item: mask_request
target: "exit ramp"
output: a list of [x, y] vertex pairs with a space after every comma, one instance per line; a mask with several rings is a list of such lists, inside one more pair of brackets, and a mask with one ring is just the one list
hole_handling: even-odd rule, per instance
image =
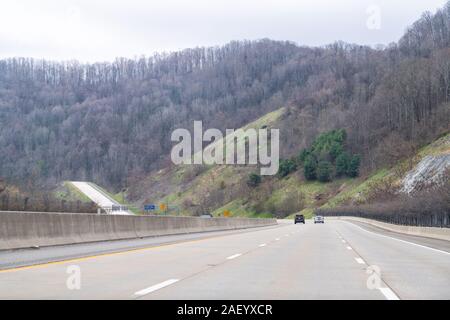
[[133, 213], [128, 210], [127, 207], [122, 205], [113, 199], [100, 189], [93, 184], [88, 182], [78, 181], [71, 181], [71, 183], [94, 202], [103, 210], [108, 214], [119, 215], [133, 215]]

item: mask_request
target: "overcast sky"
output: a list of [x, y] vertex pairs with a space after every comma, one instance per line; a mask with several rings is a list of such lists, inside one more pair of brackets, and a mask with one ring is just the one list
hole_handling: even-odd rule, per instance
[[151, 54], [157, 51], [172, 51], [190, 47], [222, 45], [232, 40], [257, 39], [265, 38], [294, 41], [298, 44], [314, 46], [327, 44], [337, 40], [368, 45], [385, 44], [398, 40], [407, 26], [419, 18], [424, 11], [434, 12], [445, 4], [447, 0], [158, 0], [38, 0], [0, 0], [0, 58], [16, 56], [22, 56], [60, 60], [77, 59], [83, 61], [110, 61], [119, 56], [132, 57]]

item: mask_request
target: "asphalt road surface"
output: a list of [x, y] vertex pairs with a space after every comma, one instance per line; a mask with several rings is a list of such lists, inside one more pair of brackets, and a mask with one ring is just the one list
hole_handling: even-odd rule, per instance
[[281, 222], [279, 226], [228, 232], [218, 232], [69, 246], [0, 252], [0, 299], [382, 299], [450, 299], [450, 255], [448, 242], [400, 235], [364, 225], [344, 221], [328, 220], [323, 224], [314, 225], [308, 221], [306, 225]]

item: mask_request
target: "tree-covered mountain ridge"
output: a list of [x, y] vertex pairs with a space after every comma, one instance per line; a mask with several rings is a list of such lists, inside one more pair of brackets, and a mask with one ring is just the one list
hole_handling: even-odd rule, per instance
[[361, 155], [361, 172], [366, 173], [413, 153], [420, 146], [449, 130], [450, 70], [450, 3], [434, 14], [427, 13], [409, 28], [398, 42], [383, 48], [374, 48], [340, 42], [317, 48], [299, 46], [293, 43], [268, 40], [232, 42], [222, 47], [189, 49], [177, 52], [133, 59], [122, 58], [110, 63], [81, 64], [75, 61], [54, 62], [24, 58], [0, 59], [0, 176], [9, 182], [32, 188], [45, 186], [50, 187], [65, 180], [88, 180], [118, 191], [130, 187], [143, 178], [170, 166], [169, 154], [171, 149], [170, 134], [175, 128], [191, 128], [194, 120], [202, 120], [206, 128], [238, 128], [282, 107], [285, 111], [280, 116], [281, 158], [289, 158], [310, 145], [319, 134], [335, 129], [346, 129], [346, 147], [349, 153]]

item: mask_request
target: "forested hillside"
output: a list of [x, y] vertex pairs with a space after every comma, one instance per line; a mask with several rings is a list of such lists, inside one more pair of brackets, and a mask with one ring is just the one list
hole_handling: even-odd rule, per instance
[[75, 61], [55, 62], [18, 58], [0, 60], [0, 176], [13, 183], [29, 186], [52, 186], [64, 180], [89, 180], [119, 190], [153, 171], [171, 165], [168, 156], [171, 149], [170, 134], [176, 127], [192, 128], [192, 120], [204, 120], [204, 127], [237, 128], [269, 112], [285, 107], [281, 130], [281, 157], [288, 157], [309, 146], [319, 133], [340, 128], [346, 129], [348, 153], [361, 155], [361, 170], [369, 171], [412, 154], [420, 146], [449, 130], [450, 88], [450, 2], [434, 15], [426, 14], [409, 29], [399, 42], [378, 49], [339, 42], [320, 48], [306, 48], [292, 43], [267, 40], [234, 42], [222, 47], [190, 49], [178, 52], [134, 59], [119, 59], [111, 63], [81, 64]]

